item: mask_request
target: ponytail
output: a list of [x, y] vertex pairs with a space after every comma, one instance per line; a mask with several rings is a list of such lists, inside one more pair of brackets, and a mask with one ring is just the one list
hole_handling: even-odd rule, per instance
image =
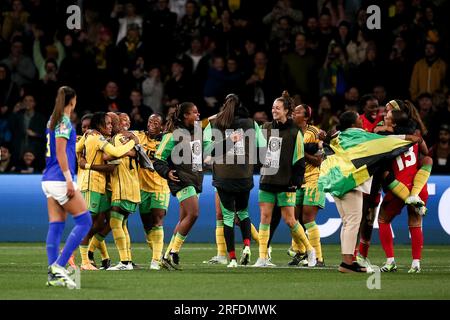
[[175, 112], [171, 115], [167, 122], [166, 128], [165, 132], [171, 132], [171, 133], [179, 126], [183, 123], [184, 118], [184, 114], [188, 113], [190, 109], [194, 106], [194, 103], [190, 102], [184, 102], [182, 103], [177, 105]]
[[288, 92], [289, 91], [284, 90], [282, 93], [282, 96], [276, 99], [275, 101], [279, 101], [283, 103], [283, 106], [285, 110], [288, 110], [288, 116], [292, 113], [293, 109], [293, 104], [294, 104], [293, 100], [290, 96]]
[[237, 95], [231, 94], [229, 94], [226, 98], [226, 99], [222, 107], [220, 112], [217, 116], [216, 121], [217, 128], [220, 130], [224, 130], [228, 128], [232, 125], [235, 115], [236, 110], [240, 105], [240, 101]]
[[76, 95], [75, 91], [71, 88], [67, 86], [63, 86], [58, 89], [58, 90], [56, 99], [54, 109], [51, 116], [50, 123], [50, 129], [53, 130], [55, 129], [56, 125], [60, 122], [63, 117], [64, 113], [64, 109], [69, 103]]
[[424, 137], [427, 133], [428, 132], [426, 127], [422, 121], [422, 120], [418, 111], [412, 102], [408, 100], [405, 100], [404, 102], [406, 109], [405, 111], [408, 113], [409, 117], [417, 123], [418, 127], [418, 128], [421, 132], [421, 133]]

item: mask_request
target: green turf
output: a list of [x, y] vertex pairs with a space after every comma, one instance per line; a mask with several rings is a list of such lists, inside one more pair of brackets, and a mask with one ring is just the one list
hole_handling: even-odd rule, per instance
[[[228, 269], [222, 265], [209, 266], [201, 263], [215, 254], [215, 247], [211, 244], [187, 244], [182, 248], [181, 261], [184, 271], [153, 271], [148, 269], [150, 254], [149, 249], [143, 244], [133, 245], [133, 260], [144, 269], [131, 271], [113, 272], [102, 271], [81, 273], [81, 290], [70, 290], [63, 288], [45, 288], [46, 276], [46, 257], [44, 244], [32, 244], [2, 243], [0, 249], [0, 299], [176, 299], [189, 300], [212, 299], [387, 299], [450, 299], [450, 269], [449, 265], [450, 251], [449, 246], [428, 246], [424, 249], [421, 274], [407, 274], [410, 263], [410, 246], [396, 246], [397, 262], [399, 269], [398, 273], [381, 274], [381, 290], [369, 290], [366, 285], [369, 274], [339, 274], [336, 269], [339, 261], [339, 247], [335, 245], [327, 245], [323, 248], [327, 269], [270, 268], [266, 269], [243, 267]], [[284, 266], [289, 260], [286, 254], [286, 245], [276, 244], [273, 251], [273, 261], [279, 266]], [[385, 259], [379, 246], [372, 246], [370, 252], [372, 263], [380, 265]], [[117, 262], [117, 251], [112, 244], [108, 248], [113, 260]], [[257, 255], [257, 247], [253, 246], [253, 263]]]

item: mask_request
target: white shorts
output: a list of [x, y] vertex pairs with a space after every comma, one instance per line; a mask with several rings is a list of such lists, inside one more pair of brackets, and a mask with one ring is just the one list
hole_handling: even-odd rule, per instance
[[[61, 205], [62, 205], [66, 204], [69, 200], [68, 196], [67, 195], [67, 186], [65, 181], [42, 181], [41, 183], [42, 189], [47, 198], [53, 198]], [[74, 188], [76, 191], [78, 188], [76, 182], [73, 182]]]

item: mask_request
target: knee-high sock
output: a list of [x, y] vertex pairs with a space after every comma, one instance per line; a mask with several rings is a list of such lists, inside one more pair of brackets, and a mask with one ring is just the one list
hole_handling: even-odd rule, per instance
[[171, 252], [177, 253], [181, 250], [181, 246], [182, 246], [185, 240], [187, 235], [183, 236], [178, 231], [175, 237], [171, 250]]
[[379, 235], [381, 244], [386, 256], [386, 258], [394, 258], [394, 245], [390, 223], [385, 223], [379, 222]]
[[316, 252], [316, 256], [318, 260], [319, 261], [323, 261], [322, 251], [320, 237], [320, 232], [318, 227], [315, 221], [313, 221], [309, 223], [304, 224], [307, 231], [309, 241]]
[[132, 262], [131, 245], [131, 241], [127, 226], [127, 223], [128, 219], [124, 219], [123, 223], [123, 227], [122, 225], [124, 231], [127, 243], [127, 254], [130, 262], [131, 260]]
[[274, 207], [272, 217], [270, 224], [270, 230], [269, 239], [267, 245], [268, 246], [269, 246], [277, 228], [278, 227], [281, 220], [281, 208], [279, 207]]
[[79, 248], [81, 259], [82, 260], [81, 263], [82, 265], [90, 263], [88, 255], [88, 246], [84, 245], [80, 245]]
[[307, 251], [311, 251], [313, 248], [308, 239], [301, 224], [297, 221], [295, 225], [291, 228], [291, 233], [292, 237], [297, 244], [303, 243], [303, 244], [306, 248]]
[[412, 256], [414, 260], [420, 260], [421, 258], [421, 254], [423, 246], [423, 235], [422, 228], [420, 227], [409, 227], [409, 229], [411, 236]]
[[240, 227], [243, 240], [244, 244], [244, 246], [250, 246], [251, 232], [251, 222], [249, 217], [246, 218], [240, 221]]
[[167, 258], [170, 252], [173, 245], [175, 239], [175, 235], [173, 234], [169, 243], [168, 247], [166, 249], [166, 253], [165, 251], [164, 257]]
[[48, 266], [54, 263], [58, 257], [59, 251], [59, 247], [61, 239], [65, 226], [65, 222], [50, 222], [49, 225], [46, 241], [46, 246], [48, 261]]
[[359, 248], [358, 250], [361, 256], [364, 256], [362, 257], [367, 258], [370, 245], [370, 241], [368, 241], [362, 238], [360, 238], [359, 243]]
[[153, 251], [152, 237], [153, 229], [149, 229], [151, 230], [145, 230], [146, 238], [146, 242], [149, 248], [149, 249]]
[[236, 259], [235, 250], [234, 230], [234, 228], [227, 225], [224, 225], [224, 233], [226, 244], [228, 254], [230, 259]]
[[423, 165], [418, 171], [415, 176], [413, 182], [413, 187], [411, 191], [411, 195], [418, 196], [421, 191], [427, 182], [430, 176], [432, 166], [430, 165]]
[[259, 243], [259, 236], [258, 231], [254, 225], [252, 223], [251, 226], [251, 235], [253, 240], [257, 243]]
[[405, 201], [408, 197], [410, 193], [409, 189], [406, 186], [406, 185], [401, 182], [397, 180], [394, 180], [393, 182], [389, 184], [388, 188], [392, 191], [392, 193], [402, 200]]
[[72, 230], [69, 236], [61, 253], [57, 259], [56, 262], [57, 265], [64, 267], [67, 263], [74, 250], [78, 247], [82, 240], [88, 233], [92, 225], [92, 219], [89, 211], [88, 211], [74, 218], [75, 225]]
[[101, 254], [102, 260], [110, 259], [109, 255], [105, 241], [105, 237], [98, 233], [91, 238], [88, 249], [89, 252], [95, 252], [96, 249], [99, 249]]
[[112, 211], [111, 213], [110, 224], [114, 240], [117, 248], [119, 252], [120, 259], [122, 262], [126, 262], [130, 261], [128, 256], [128, 252], [126, 236], [123, 228], [123, 224], [124, 216], [119, 213]]
[[216, 238], [217, 252], [217, 256], [226, 256], [227, 248], [224, 235], [224, 224], [223, 220], [216, 220], [216, 228], [215, 232]]
[[161, 258], [164, 242], [164, 231], [163, 226], [154, 226], [151, 231], [150, 235], [151, 241], [153, 248], [152, 259], [155, 261], [159, 261]]
[[297, 244], [293, 238], [291, 241], [291, 246], [293, 250], [293, 251], [301, 253], [305, 253], [306, 251], [306, 247], [302, 244], [304, 243]]
[[259, 258], [267, 259], [268, 244], [269, 240], [270, 232], [270, 224], [264, 224], [260, 223], [259, 228], [258, 235], [259, 233]]

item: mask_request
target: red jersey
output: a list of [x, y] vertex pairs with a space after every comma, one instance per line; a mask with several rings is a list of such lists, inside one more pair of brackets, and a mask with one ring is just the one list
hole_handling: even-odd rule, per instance
[[377, 115], [376, 120], [375, 118], [374, 122], [369, 121], [366, 117], [365, 114], [361, 114], [360, 117], [363, 123], [363, 128], [365, 131], [372, 132], [374, 131], [375, 127], [377, 127], [378, 123], [379, 123], [383, 120], [383, 116], [381, 115]]
[[400, 155], [395, 158], [392, 162], [392, 168], [396, 179], [404, 184], [409, 188], [411, 187], [413, 183], [414, 177], [418, 170], [418, 161], [419, 159], [418, 144], [414, 144], [414, 145], [410, 147], [407, 151]]

